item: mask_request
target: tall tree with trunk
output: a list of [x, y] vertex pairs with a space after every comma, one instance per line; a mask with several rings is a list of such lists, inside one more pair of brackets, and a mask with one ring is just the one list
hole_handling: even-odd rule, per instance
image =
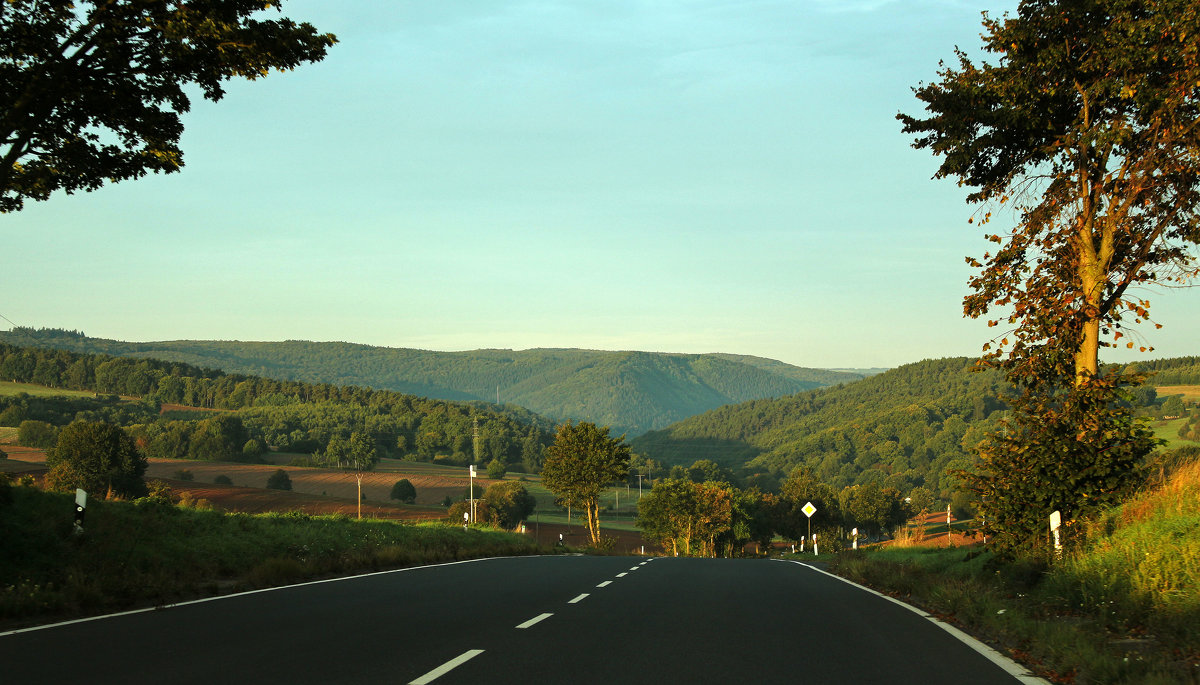
[[1136, 462], [1155, 445], [1153, 438], [1118, 405], [1123, 386], [1140, 379], [1101, 367], [1098, 351], [1118, 344], [1132, 332], [1130, 326], [1148, 320], [1150, 302], [1138, 293], [1140, 285], [1184, 285], [1196, 276], [1193, 253], [1200, 236], [1200, 8], [1193, 0], [1022, 0], [1015, 16], [984, 17], [984, 50], [998, 62], [975, 64], [960, 50], [956, 66], [941, 68], [939, 81], [915, 89], [929, 116], [898, 115], [905, 132], [916, 135], [916, 145], [944, 158], [936, 175], [972, 189], [968, 201], [983, 205], [976, 217], [986, 225], [997, 208], [1010, 208], [1016, 221], [1011, 231], [986, 235], [997, 248], [967, 262], [979, 270], [964, 301], [964, 314], [1009, 329], [984, 347], [983, 363], [1001, 367], [1020, 392], [1012, 419], [980, 447], [981, 468], [967, 476], [967, 485], [984, 497], [982, 507], [1002, 547], [1028, 547], [1031, 533], [1054, 508], [1075, 516], [1128, 490]]
[[985, 205], [977, 218], [987, 224], [994, 208], [1010, 206], [1017, 223], [1008, 235], [986, 235], [998, 248], [968, 262], [979, 270], [963, 303], [966, 315], [1014, 327], [985, 348], [987, 358], [1024, 377], [1039, 375], [1039, 351], [1048, 346], [1067, 351], [1076, 386], [1099, 374], [1098, 351], [1126, 337], [1128, 325], [1148, 320], [1149, 301], [1136, 294], [1138, 285], [1184, 283], [1196, 275], [1190, 251], [1200, 240], [1200, 7], [1192, 0], [1024, 0], [1014, 16], [984, 17], [984, 51], [998, 57], [998, 62], [975, 64], [960, 50], [957, 66], [943, 66], [938, 81], [914, 89], [929, 116], [898, 115], [905, 132], [916, 135], [916, 145], [944, 158], [935, 176], [954, 179], [972, 190], [968, 201]]
[[238, 77], [254, 80], [274, 70], [287, 70], [322, 59], [336, 40], [332, 34], [319, 34], [312, 25], [281, 17], [256, 19], [255, 14], [280, 6], [275, 0], [8, 0], [0, 3], [0, 125], [0, 213], [21, 210], [25, 199], [46, 200], [53, 191], [93, 191], [106, 183], [136, 178], [151, 172], [175, 172], [184, 165], [178, 143], [183, 130], [180, 115], [190, 109], [189, 88], [196, 88], [207, 100], [218, 101], [224, 94], [223, 82]]
[[588, 422], [574, 424], [568, 422], [559, 426], [553, 444], [547, 448], [542, 474], [543, 484], [554, 493], [559, 502], [582, 507], [585, 511], [589, 536], [594, 546], [600, 543], [599, 497], [603, 489], [612, 483], [627, 477], [631, 452], [623, 437], [610, 438], [608, 426], [600, 427]]

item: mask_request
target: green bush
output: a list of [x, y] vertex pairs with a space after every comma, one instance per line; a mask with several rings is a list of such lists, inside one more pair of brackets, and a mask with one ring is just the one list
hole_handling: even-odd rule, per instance
[[408, 479], [401, 479], [394, 484], [390, 494], [390, 498], [405, 503], [411, 504], [415, 502], [417, 492], [415, 488]]
[[503, 480], [507, 471], [505, 464], [498, 459], [494, 459], [488, 463], [486, 467], [488, 478], [495, 480]]
[[47, 449], [55, 445], [57, 437], [57, 431], [54, 426], [44, 421], [26, 420], [20, 423], [17, 436], [18, 444], [27, 447]]
[[187, 481], [194, 481], [194, 474], [190, 470], [186, 469], [181, 469], [174, 472], [173, 477], [178, 480]]
[[291, 480], [286, 471], [282, 469], [277, 469], [268, 479], [266, 486], [269, 489], [288, 490], [289, 492], [292, 488]]
[[214, 478], [214, 484], [232, 485], [233, 483], [230, 477], [224, 474], [220, 474]]

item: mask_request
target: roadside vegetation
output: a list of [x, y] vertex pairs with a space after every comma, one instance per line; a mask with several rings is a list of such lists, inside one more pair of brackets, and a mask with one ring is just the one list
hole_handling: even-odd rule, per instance
[[890, 546], [842, 553], [831, 562], [831, 571], [911, 602], [1001, 646], [1015, 658], [1032, 666], [1057, 683], [1200, 683], [1200, 461], [1192, 451], [1189, 461], [1176, 466], [1133, 498], [1087, 522], [1079, 537], [1084, 541], [1060, 560], [1028, 558], [1006, 561], [979, 546], [939, 548]]
[[203, 502], [177, 507], [163, 490], [133, 501], [89, 500], [81, 535], [72, 535], [74, 494], [43, 491], [31, 485], [13, 485], [0, 474], [0, 619], [9, 626], [172, 602], [211, 595], [286, 584], [304, 580], [461, 559], [546, 552], [527, 536], [437, 523], [407, 524], [342, 516], [312, 516], [296, 513], [248, 514], [226, 513], [204, 508]]

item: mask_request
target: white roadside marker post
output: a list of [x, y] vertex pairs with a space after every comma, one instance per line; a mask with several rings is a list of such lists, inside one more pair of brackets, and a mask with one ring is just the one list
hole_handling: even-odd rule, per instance
[[1051, 531], [1053, 538], [1054, 549], [1056, 557], [1062, 557], [1062, 548], [1060, 536], [1061, 520], [1061, 512], [1057, 510], [1050, 514], [1049, 522]]
[[73, 529], [73, 535], [79, 535], [83, 533], [83, 529], [82, 525], [86, 511], [87, 493], [81, 489], [76, 489], [75, 507]]
[[853, 549], [856, 550], [858, 549], [857, 542], [858, 530], [855, 526], [852, 531], [853, 541]]

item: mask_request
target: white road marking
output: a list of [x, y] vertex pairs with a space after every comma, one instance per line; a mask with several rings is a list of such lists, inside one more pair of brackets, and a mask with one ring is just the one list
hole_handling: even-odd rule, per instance
[[616, 575], [618, 578], [626, 576], [628, 574], [625, 572], [621, 572]]
[[598, 588], [602, 588], [607, 586], [611, 584], [613, 582], [611, 581], [604, 581], [595, 586]]
[[639, 569], [640, 567], [638, 566], [634, 566], [636, 567], [632, 567], [628, 570], [632, 571], [635, 571]]
[[574, 598], [567, 603], [574, 604], [579, 602], [589, 596], [589, 593], [582, 593]]
[[425, 685], [460, 665], [484, 652], [484, 650], [469, 650], [431, 671], [414, 680], [410, 681], [409, 685]]
[[552, 613], [543, 613], [523, 623], [516, 626], [517, 629], [526, 629], [552, 616]]
[[1049, 685], [1048, 681], [1034, 675], [1027, 668], [955, 627], [942, 621], [920, 609], [872, 589], [805, 563], [791, 560], [774, 560], [797, 564], [839, 580], [901, 606], [932, 622], [1003, 669], [1024, 685]]
[[236, 598], [249, 595], [272, 592], [307, 586], [338, 582], [374, 576], [409, 572], [445, 566], [493, 561], [501, 559], [510, 559], [519, 557], [483, 557], [481, 558], [439, 563], [352, 575], [298, 583], [210, 597], [120, 612], [58, 622], [5, 631], [0, 631], [0, 637], [66, 626], [76, 624], [136, 614], [153, 612], [172, 608]]

